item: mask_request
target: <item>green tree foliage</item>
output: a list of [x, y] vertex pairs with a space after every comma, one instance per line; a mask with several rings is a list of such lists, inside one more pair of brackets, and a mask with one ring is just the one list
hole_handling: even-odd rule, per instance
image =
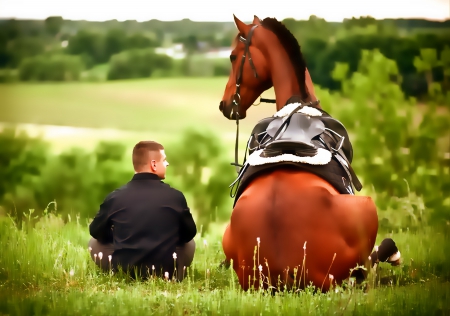
[[139, 33], [135, 33], [127, 37], [126, 41], [126, 45], [127, 49], [131, 49], [138, 48], [138, 49], [156, 47], [158, 46], [158, 42], [156, 40], [144, 35], [145, 34]]
[[90, 56], [95, 63], [103, 63], [108, 60], [107, 56], [105, 52], [105, 40], [103, 36], [99, 33], [83, 30], [81, 30], [75, 35], [69, 38], [69, 41], [67, 49], [69, 54], [78, 55], [86, 55]]
[[[426, 218], [450, 219], [445, 194], [450, 189], [449, 161], [445, 155], [448, 146], [442, 146], [442, 140], [448, 139], [449, 135], [448, 123], [450, 119], [450, 113], [439, 114], [433, 104], [421, 109], [411, 100], [406, 100], [398, 84], [399, 72], [395, 61], [387, 59], [380, 51], [364, 51], [357, 71], [345, 80], [347, 67], [340, 63], [333, 73], [334, 78], [341, 81], [344, 95], [349, 99], [349, 106], [343, 108], [336, 116], [352, 131], [355, 156], [354, 167], [364, 180], [366, 187], [371, 185], [380, 193], [378, 202], [385, 208], [384, 202], [389, 201], [391, 196], [404, 197], [411, 193], [423, 197], [424, 203], [431, 210]], [[409, 191], [403, 179], [409, 184]]]
[[0, 134], [0, 200], [7, 200], [13, 209], [15, 202], [13, 198], [19, 185], [28, 182], [32, 176], [39, 175], [41, 169], [46, 163], [48, 152], [48, 145], [39, 139], [34, 139], [23, 133], [20, 133], [13, 129], [5, 129]]
[[24, 59], [42, 54], [45, 50], [45, 42], [41, 38], [35, 37], [21, 37], [8, 42], [8, 46], [6, 51], [8, 60], [6, 65], [12, 68], [17, 68]]
[[59, 55], [50, 55], [52, 56], [39, 55], [39, 56], [28, 58], [22, 61], [19, 68], [19, 78], [24, 81], [73, 81], [78, 80], [84, 67], [82, 60], [79, 56]]
[[143, 78], [150, 77], [156, 69], [167, 70], [171, 70], [173, 62], [171, 58], [165, 55], [156, 54], [153, 49], [134, 49], [122, 52], [111, 57], [108, 75], [108, 80], [136, 78]]
[[49, 34], [52, 36], [56, 36], [60, 31], [64, 21], [62, 17], [58, 16], [53, 16], [46, 19], [45, 20], [45, 28], [48, 34]]
[[119, 29], [111, 29], [106, 33], [105, 38], [105, 48], [104, 53], [105, 51], [105, 59], [109, 59], [111, 56], [127, 49], [127, 36], [125, 32], [123, 30]]
[[179, 189], [191, 197], [193, 202], [191, 208], [196, 216], [198, 226], [203, 226], [203, 233], [207, 230], [211, 221], [224, 220], [228, 218], [231, 210], [231, 200], [228, 187], [234, 179], [235, 174], [233, 169], [228, 162], [224, 161], [221, 154], [224, 150], [218, 137], [208, 132], [203, 132], [195, 130], [187, 130], [182, 136], [178, 142], [171, 144], [166, 149], [171, 164], [168, 168], [170, 175], [168, 176], [169, 182], [174, 181]]

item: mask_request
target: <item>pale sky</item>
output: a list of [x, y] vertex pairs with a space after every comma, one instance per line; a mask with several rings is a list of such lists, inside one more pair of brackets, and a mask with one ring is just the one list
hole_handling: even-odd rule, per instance
[[116, 19], [120, 21], [129, 20], [146, 21], [152, 19], [156, 19], [168, 21], [186, 18], [196, 21], [233, 21], [233, 14], [243, 21], [251, 21], [254, 14], [261, 18], [274, 17], [280, 20], [287, 18], [293, 18], [299, 20], [308, 19], [310, 15], [315, 15], [330, 21], [340, 22], [345, 18], [364, 16], [369, 15], [377, 19], [390, 18], [423, 18], [435, 20], [444, 20], [450, 18], [450, 0], [309, 0], [261, 0], [257, 1], [241, 0], [110, 0], [0, 0], [0, 18], [35, 19], [44, 19], [50, 16], [61, 16], [65, 19], [80, 20], [102, 21]]

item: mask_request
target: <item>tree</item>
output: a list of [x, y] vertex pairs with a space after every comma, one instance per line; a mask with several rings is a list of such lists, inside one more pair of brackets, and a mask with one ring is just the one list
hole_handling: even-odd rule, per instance
[[440, 91], [440, 84], [434, 82], [433, 75], [433, 69], [437, 67], [441, 64], [438, 58], [436, 49], [425, 48], [420, 50], [420, 56], [416, 56], [414, 60], [414, 65], [419, 73], [425, 73], [425, 77], [427, 81], [429, 94], [433, 96]]
[[60, 32], [62, 26], [64, 21], [62, 17], [60, 16], [51, 16], [53, 17], [48, 17], [45, 21], [45, 28], [48, 34], [49, 34], [54, 37], [55, 36]]

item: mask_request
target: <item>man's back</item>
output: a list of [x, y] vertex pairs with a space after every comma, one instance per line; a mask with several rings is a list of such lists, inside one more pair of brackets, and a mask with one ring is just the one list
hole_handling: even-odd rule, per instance
[[167, 272], [171, 275], [174, 270], [174, 263], [173, 254], [177, 246], [189, 241], [196, 235], [196, 227], [183, 194], [179, 191], [162, 182], [157, 175], [150, 173], [137, 173], [129, 183], [108, 195], [90, 226], [90, 232], [92, 236], [102, 243], [114, 243], [114, 252], [112, 256], [112, 264], [115, 269], [119, 264], [125, 270], [128, 266], [143, 267], [141, 274], [150, 271], [154, 265], [156, 274]]

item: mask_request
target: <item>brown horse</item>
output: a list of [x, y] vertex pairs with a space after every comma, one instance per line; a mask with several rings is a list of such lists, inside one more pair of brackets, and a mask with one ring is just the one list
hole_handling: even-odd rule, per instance
[[[317, 288], [327, 292], [332, 282], [340, 283], [350, 275], [351, 268], [366, 265], [374, 245], [378, 228], [378, 220], [376, 206], [370, 197], [341, 194], [327, 181], [312, 173], [279, 167], [261, 174], [252, 180], [237, 200], [223, 238], [223, 249], [228, 261], [233, 260], [233, 265], [243, 289], [273, 286], [304, 287], [311, 283]], [[276, 98], [276, 107], [279, 111], [289, 100], [316, 101], [313, 84], [304, 62], [298, 42], [282, 23], [272, 18], [261, 20], [256, 17], [250, 26], [234, 17], [239, 33], [236, 39], [236, 45], [231, 54], [232, 70], [219, 108], [227, 119], [239, 120], [245, 118], [247, 110], [265, 90], [274, 87]]]

